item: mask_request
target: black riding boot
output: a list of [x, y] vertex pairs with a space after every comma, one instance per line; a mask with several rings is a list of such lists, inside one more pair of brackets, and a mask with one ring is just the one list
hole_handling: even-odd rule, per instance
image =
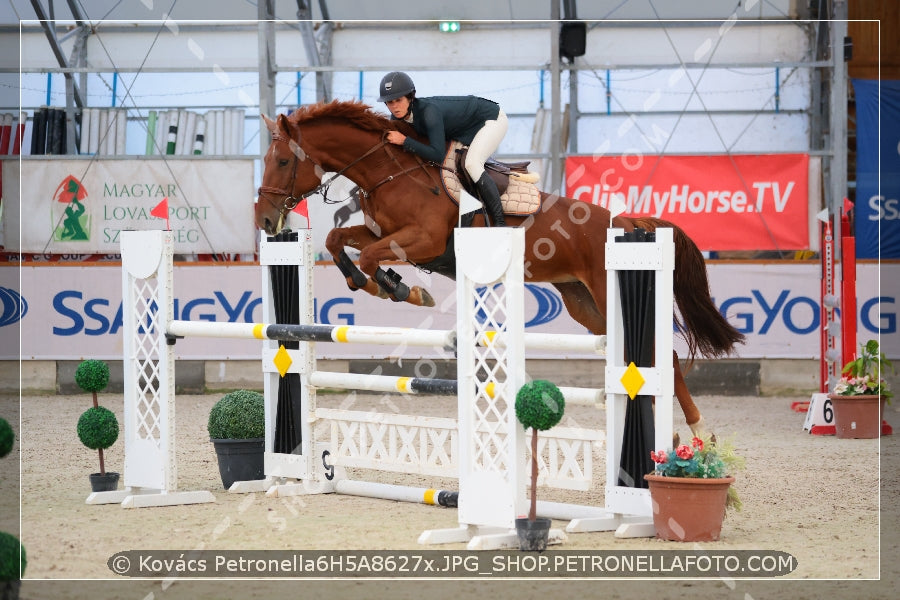
[[498, 188], [495, 183], [485, 171], [475, 184], [481, 199], [492, 222], [493, 226], [500, 227], [505, 227], [506, 225]]

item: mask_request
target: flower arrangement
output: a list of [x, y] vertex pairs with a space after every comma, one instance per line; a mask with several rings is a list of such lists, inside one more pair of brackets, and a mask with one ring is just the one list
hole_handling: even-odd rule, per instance
[[878, 340], [870, 340], [861, 345], [860, 352], [856, 358], [845, 365], [842, 371], [842, 376], [839, 382], [835, 385], [834, 394], [845, 396], [872, 395], [884, 396], [890, 405], [893, 394], [883, 376], [886, 371], [894, 372], [893, 365], [879, 349]]
[[[693, 437], [690, 444], [681, 444], [669, 451], [651, 451], [650, 456], [655, 465], [654, 475], [668, 477], [717, 479], [732, 476], [735, 471], [744, 468], [745, 460], [736, 454], [733, 444], [729, 441], [718, 442], [715, 438], [702, 439], [698, 437]], [[741, 502], [734, 488], [730, 486], [726, 506], [741, 510]]]

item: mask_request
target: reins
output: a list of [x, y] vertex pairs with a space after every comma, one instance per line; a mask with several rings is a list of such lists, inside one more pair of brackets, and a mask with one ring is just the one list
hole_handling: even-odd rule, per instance
[[[427, 188], [437, 196], [440, 192], [440, 188], [435, 181], [433, 174], [428, 171], [427, 166], [419, 157], [415, 156], [417, 165], [405, 168], [391, 150], [385, 134], [378, 143], [325, 180], [320, 180], [320, 185], [295, 197], [294, 192], [298, 161], [309, 159], [315, 167], [317, 176], [321, 177], [326, 171], [318, 162], [303, 149], [299, 142], [284, 136], [277, 132], [272, 132], [272, 142], [280, 141], [288, 144], [294, 156], [289, 187], [285, 189], [262, 185], [258, 189], [258, 195], [265, 195], [266, 199], [283, 217], [295, 208], [300, 201], [314, 194], [321, 193], [326, 203], [333, 203], [326, 194], [334, 181], [348, 170], [373, 154], [383, 147], [390, 159], [401, 168], [400, 172], [387, 176], [367, 189], [358, 188], [361, 199], [367, 199], [375, 189], [399, 177], [420, 169], [425, 171], [434, 187], [413, 177], [412, 180]], [[271, 199], [270, 195], [283, 196], [284, 199], [280, 207]]]

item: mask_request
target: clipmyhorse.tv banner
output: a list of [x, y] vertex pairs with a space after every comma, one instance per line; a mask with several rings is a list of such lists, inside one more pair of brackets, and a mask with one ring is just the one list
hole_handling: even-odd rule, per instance
[[[166, 229], [166, 220], [151, 215], [151, 211], [167, 197], [169, 222], [175, 238], [175, 253], [187, 254], [252, 253], [255, 249], [257, 231], [253, 221], [253, 160], [118, 160], [56, 159], [52, 160], [22, 160], [20, 174], [18, 162], [4, 161], [4, 224], [4, 245], [29, 253], [74, 254], [118, 254], [121, 230]], [[23, 191], [21, 200], [16, 196], [19, 189]], [[18, 226], [21, 219], [21, 239]]]
[[705, 251], [758, 250], [794, 250], [810, 248], [809, 221], [809, 156], [805, 154], [687, 156], [625, 154], [598, 158], [587, 156], [569, 157], [566, 161], [566, 194], [573, 198], [607, 207], [614, 198], [623, 200], [627, 216], [652, 216], [676, 223]]

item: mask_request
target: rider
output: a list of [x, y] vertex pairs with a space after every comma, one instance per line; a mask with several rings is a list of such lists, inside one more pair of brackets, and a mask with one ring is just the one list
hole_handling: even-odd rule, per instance
[[427, 137], [429, 143], [425, 144], [394, 130], [388, 132], [386, 140], [439, 165], [444, 159], [447, 141], [456, 140], [469, 146], [464, 168], [474, 182], [494, 226], [506, 226], [497, 186], [485, 171], [484, 164], [491, 154], [496, 150], [506, 133], [508, 125], [507, 116], [496, 102], [474, 96], [453, 96], [417, 98], [414, 83], [405, 72], [390, 72], [381, 79], [379, 103], [384, 101], [393, 119], [404, 120], [412, 126], [415, 131]]

